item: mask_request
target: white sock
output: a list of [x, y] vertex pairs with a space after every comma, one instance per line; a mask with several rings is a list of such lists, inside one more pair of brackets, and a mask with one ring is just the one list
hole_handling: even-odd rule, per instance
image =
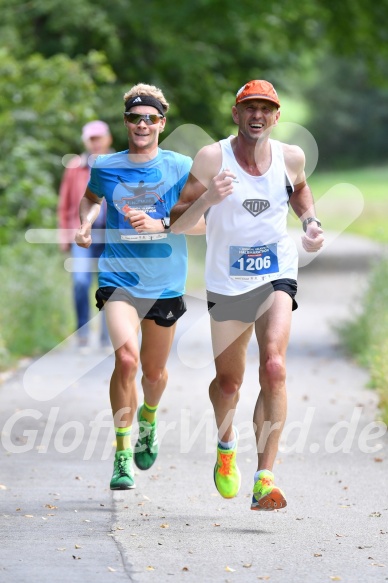
[[235, 447], [237, 442], [236, 436], [234, 434], [234, 437], [232, 441], [226, 442], [219, 440], [218, 443], [223, 449], [231, 449]]

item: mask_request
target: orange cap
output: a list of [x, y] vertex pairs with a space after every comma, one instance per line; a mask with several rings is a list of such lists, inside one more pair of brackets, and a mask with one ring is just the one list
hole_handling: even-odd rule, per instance
[[236, 104], [247, 100], [254, 99], [263, 99], [269, 101], [273, 103], [278, 107], [280, 107], [279, 99], [276, 91], [271, 83], [267, 81], [263, 80], [252, 80], [239, 89], [236, 95]]

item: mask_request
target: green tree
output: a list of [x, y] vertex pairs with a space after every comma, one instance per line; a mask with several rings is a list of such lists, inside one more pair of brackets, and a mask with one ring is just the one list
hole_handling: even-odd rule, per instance
[[59, 179], [63, 171], [62, 156], [69, 152], [69, 145], [79, 150], [79, 129], [83, 123], [95, 116], [97, 104], [96, 79], [108, 82], [114, 78], [102, 55], [94, 53], [75, 61], [64, 55], [56, 55], [47, 59], [37, 53], [18, 61], [4, 48], [0, 53], [0, 76], [1, 80], [0, 103], [0, 149], [4, 154], [0, 160], [0, 230], [2, 243], [12, 241], [15, 233], [30, 226], [53, 227], [56, 223], [57, 188]]
[[[301, 0], [297, 3], [290, 0], [262, 3], [252, 0], [237, 3], [233, 0], [194, 0], [188, 3], [175, 0], [161, 4], [159, 0], [145, 0], [141, 6], [130, 0], [118, 0], [108, 4], [103, 0], [69, 0], [65, 5], [59, 0], [31, 0], [23, 4], [18, 0], [3, 0], [2, 16], [5, 42], [20, 56], [36, 51], [48, 58], [63, 52], [73, 59], [94, 49], [104, 52], [116, 75], [120, 87], [143, 81], [162, 86], [172, 104], [169, 127], [173, 129], [182, 123], [195, 123], [216, 138], [224, 134], [225, 122], [229, 113], [222, 106], [225, 100], [229, 103], [233, 94], [248, 78], [268, 78], [285, 91], [299, 78], [304, 64], [311, 64], [305, 53], [332, 52], [367, 61], [384, 80], [386, 74], [380, 69], [388, 56], [386, 21], [388, 0], [372, 3], [362, 0], [343, 0], [340, 4], [335, 0]], [[117, 92], [107, 93], [104, 114], [111, 118], [110, 103], [117, 103]]]
[[371, 164], [385, 163], [388, 158], [388, 142], [386, 137], [388, 130], [388, 87], [377, 88], [373, 84], [365, 63], [350, 61], [344, 58], [326, 58], [321, 61], [320, 73], [316, 77], [315, 83], [306, 91], [305, 96], [310, 106], [310, 114], [307, 126], [317, 142], [319, 150], [319, 168], [330, 168], [364, 166]]

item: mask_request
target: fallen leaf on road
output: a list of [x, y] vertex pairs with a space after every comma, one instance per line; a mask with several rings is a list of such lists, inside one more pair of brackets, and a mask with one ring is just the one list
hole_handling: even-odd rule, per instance
[[82, 547], [80, 545], [76, 544], [75, 545], [75, 549], [81, 549]]
[[212, 526], [218, 527], [221, 525], [218, 523], [214, 523], [214, 525]]
[[341, 577], [337, 576], [330, 576], [330, 579], [334, 581], [340, 581], [341, 579]]
[[33, 518], [34, 516], [35, 515], [25, 514], [27, 515], [23, 515], [28, 518]]
[[162, 524], [161, 523], [160, 528], [169, 528], [169, 524], [165, 523], [166, 524]]
[[252, 567], [252, 564], [243, 564], [244, 569], [245, 568], [249, 568]]
[[189, 571], [189, 568], [188, 567], [184, 567], [183, 566], [182, 571]]
[[314, 553], [314, 557], [322, 557], [322, 554], [316, 553]]
[[379, 512], [373, 512], [368, 516], [373, 517], [381, 517], [381, 513]]
[[108, 571], [112, 572], [116, 572], [116, 569], [115, 569], [111, 567], [106, 568], [108, 569]]
[[225, 571], [230, 572], [235, 572], [235, 569], [231, 568], [228, 566], [226, 566]]
[[383, 462], [383, 458], [377, 457], [375, 457], [374, 460], [375, 462], [380, 463], [378, 462]]
[[57, 509], [58, 507], [54, 505], [48, 504], [47, 505], [46, 503], [45, 508], [52, 509]]
[[152, 566], [148, 566], [147, 565], [146, 570], [150, 571], [154, 571], [156, 569]]
[[1, 484], [0, 485], [0, 490], [7, 490], [7, 487], [5, 485]]
[[55, 550], [60, 551], [65, 551], [66, 549], [66, 547], [62, 547], [64, 548], [58, 548]]

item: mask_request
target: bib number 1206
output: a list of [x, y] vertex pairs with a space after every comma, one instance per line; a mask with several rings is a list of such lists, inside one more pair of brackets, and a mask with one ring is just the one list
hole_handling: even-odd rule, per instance
[[271, 260], [269, 256], [263, 257], [242, 257], [238, 260], [239, 268], [240, 270], [249, 271], [253, 271], [258, 272], [264, 269], [268, 270], [271, 265]]

